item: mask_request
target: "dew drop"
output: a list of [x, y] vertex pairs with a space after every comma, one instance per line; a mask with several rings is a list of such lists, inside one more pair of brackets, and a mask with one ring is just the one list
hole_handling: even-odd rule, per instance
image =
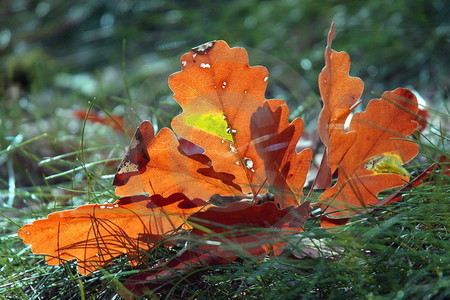
[[182, 61], [181, 63], [184, 68], [187, 64], [187, 62], [186, 61]]
[[103, 209], [107, 207], [104, 205], [102, 205], [98, 208]]
[[208, 241], [204, 242], [208, 245], [219, 246], [223, 243], [219, 241], [206, 240]]
[[265, 77], [264, 80], [264, 82], [267, 82], [268, 78], [269, 77]]
[[226, 129], [226, 133], [230, 134], [231, 133], [237, 133], [237, 130], [227, 127]]
[[201, 63], [200, 66], [202, 68], [210, 68], [211, 67], [210, 64], [206, 63]]
[[[244, 158], [243, 161], [246, 168], [251, 169], [252, 169], [254, 165], [253, 161], [249, 158]], [[253, 171], [254, 173], [254, 170]]]

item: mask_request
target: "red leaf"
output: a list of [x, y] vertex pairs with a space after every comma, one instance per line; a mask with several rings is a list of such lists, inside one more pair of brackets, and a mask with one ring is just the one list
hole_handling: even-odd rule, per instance
[[308, 201], [295, 208], [289, 207], [281, 210], [272, 202], [266, 202], [260, 205], [256, 205], [246, 202], [236, 202], [224, 207], [216, 207], [212, 206], [202, 211], [195, 213], [188, 219], [188, 223], [194, 227], [193, 234], [201, 237], [205, 244], [201, 244], [196, 248], [202, 253], [211, 253], [217, 256], [233, 260], [239, 256], [247, 254], [253, 257], [260, 257], [270, 253], [279, 254], [286, 241], [283, 236], [289, 233], [303, 231], [304, 222], [308, 217], [310, 213], [310, 206]]
[[266, 202], [258, 206], [247, 202], [235, 202], [226, 207], [210, 207], [203, 211], [199, 211], [191, 216], [188, 221], [195, 229], [191, 232], [199, 238], [193, 240], [195, 245], [178, 256], [165, 263], [158, 265], [150, 271], [144, 272], [130, 278], [124, 283], [125, 287], [140, 296], [150, 290], [156, 290], [165, 284], [178, 279], [196, 267], [227, 264], [242, 255], [261, 258], [268, 254], [279, 254], [286, 243], [284, 235], [291, 233], [303, 231], [303, 225], [310, 212], [309, 203], [305, 203], [296, 208], [290, 207], [280, 211], [273, 202]]
[[[165, 284], [180, 280], [182, 276], [185, 280], [189, 280], [187, 273], [191, 272], [191, 274], [194, 267], [209, 266], [222, 265], [230, 263], [230, 260], [217, 256], [212, 253], [200, 253], [199, 251], [191, 250], [186, 250], [180, 255], [172, 259], [165, 263], [157, 265], [148, 271], [144, 271], [127, 279], [124, 283], [126, 288], [137, 296], [150, 295], [163, 289]], [[196, 276], [195, 272], [190, 276]]]
[[103, 116], [97, 112], [93, 111], [81, 110], [74, 110], [73, 115], [78, 119], [85, 120], [95, 123], [99, 123], [104, 125], [110, 127], [116, 131], [122, 133], [127, 133], [129, 132], [128, 128], [125, 124], [124, 120], [121, 116], [110, 114]]

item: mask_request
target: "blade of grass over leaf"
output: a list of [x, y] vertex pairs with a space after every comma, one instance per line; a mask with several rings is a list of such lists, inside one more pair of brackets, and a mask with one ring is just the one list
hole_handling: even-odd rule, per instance
[[140, 251], [148, 249], [165, 235], [182, 228], [188, 228], [184, 223], [188, 216], [201, 208], [179, 193], [169, 198], [138, 196], [122, 198], [112, 204], [92, 205], [79, 206], [77, 209], [50, 214], [47, 219], [39, 220], [20, 229], [18, 234], [28, 244], [32, 244], [33, 253], [46, 254], [46, 262], [51, 265], [57, 265], [73, 259], [78, 260], [78, 271], [82, 274], [88, 274], [110, 263], [112, 259], [124, 253], [131, 259], [137, 259], [140, 255]]

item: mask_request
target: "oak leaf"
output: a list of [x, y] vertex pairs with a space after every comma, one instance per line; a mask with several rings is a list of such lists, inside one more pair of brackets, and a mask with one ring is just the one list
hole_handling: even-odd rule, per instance
[[[282, 100], [265, 100], [264, 95], [268, 73], [264, 67], [249, 67], [246, 50], [239, 48], [231, 48], [223, 41], [215, 41], [203, 45], [182, 56], [181, 63], [183, 70], [169, 77], [169, 84], [174, 92], [174, 97], [183, 108], [183, 113], [173, 119], [172, 127], [183, 139], [204, 149], [204, 153], [192, 155], [180, 154], [180, 144], [169, 129], [164, 129], [155, 137], [148, 125], [142, 124], [130, 146], [129, 152], [119, 168], [114, 183], [117, 187], [116, 195], [125, 196], [141, 193], [168, 195], [175, 190], [184, 194], [188, 197], [197, 197], [208, 200], [215, 195], [254, 198], [266, 192], [268, 183], [275, 183], [267, 180], [275, 171], [264, 157], [264, 150], [256, 149], [255, 144], [259, 129], [255, 125], [259, 109], [266, 104], [274, 108], [283, 107], [283, 118], [275, 121], [271, 129], [276, 130], [276, 126], [295, 128], [296, 134], [283, 142], [290, 146], [283, 157], [276, 158], [282, 163], [287, 176], [297, 195], [290, 197], [276, 197], [275, 201], [282, 207], [299, 204], [311, 155], [309, 151], [296, 155], [295, 146], [302, 133], [302, 122], [299, 118], [290, 125], [288, 121], [289, 111]], [[289, 162], [292, 157], [296, 161]]]
[[249, 67], [247, 53], [242, 47], [230, 48], [225, 41], [213, 41], [196, 48], [181, 57], [182, 71], [169, 76], [169, 85], [174, 93], [174, 98], [183, 109], [183, 113], [174, 118], [171, 125], [174, 131], [182, 137], [205, 149], [205, 154], [212, 159], [212, 165], [217, 172], [224, 172], [235, 176], [234, 182], [240, 186], [243, 196], [251, 194], [255, 197], [258, 191], [265, 192], [263, 187], [266, 176], [263, 162], [256, 151], [251, 135], [250, 122], [252, 116], [265, 101], [264, 95], [268, 78], [268, 70], [262, 66]]
[[156, 196], [151, 197], [143, 196], [124, 197], [111, 204], [86, 205], [70, 210], [52, 213], [46, 219], [38, 220], [21, 228], [18, 233], [26, 244], [31, 244], [33, 253], [46, 255], [46, 262], [50, 265], [57, 265], [76, 258], [78, 264], [78, 271], [82, 274], [87, 274], [107, 265], [115, 258], [124, 253], [131, 259], [139, 258], [142, 250], [147, 250], [164, 237], [173, 233], [180, 229], [187, 229], [191, 228], [185, 222], [190, 215], [204, 207], [205, 203], [199, 200], [191, 201], [181, 194], [175, 194], [167, 198]]
[[349, 76], [351, 57], [345, 52], [337, 52], [331, 49], [332, 40], [334, 36], [334, 25], [332, 25], [328, 37], [325, 53], [325, 66], [319, 76], [318, 80], [320, 93], [322, 97], [323, 107], [319, 115], [318, 126], [318, 132], [321, 139], [326, 148], [324, 154], [322, 163], [315, 181], [316, 188], [325, 188], [329, 186], [331, 182], [331, 176], [337, 169], [341, 161], [349, 149], [354, 143], [356, 136], [354, 132], [348, 132], [345, 128], [345, 123], [352, 112], [358, 105], [364, 88], [364, 82], [359, 78]]
[[289, 110], [286, 105], [275, 100], [269, 100], [261, 107], [257, 111], [252, 117], [251, 122], [251, 126], [252, 137], [258, 153], [263, 161], [267, 178], [267, 183], [275, 197], [276, 202], [283, 208], [295, 206], [299, 203], [303, 202], [301, 198], [303, 186], [305, 182], [312, 158], [312, 153], [311, 149], [304, 149], [300, 153], [296, 153], [296, 146], [303, 132], [303, 122], [300, 118], [296, 118], [291, 124], [288, 120], [289, 116]]
[[216, 172], [212, 169], [210, 159], [202, 154], [195, 154], [189, 155], [184, 151], [183, 146], [170, 129], [163, 127], [156, 136], [152, 124], [145, 120], [138, 128], [129, 146], [128, 152], [118, 168], [113, 184], [117, 186], [115, 193], [119, 196], [130, 196], [145, 193], [152, 195], [159, 195], [167, 197], [175, 193], [181, 193], [191, 199], [196, 198], [209, 200], [212, 195], [219, 194], [226, 196], [240, 193], [239, 186], [233, 182], [234, 176], [230, 174]]
[[324, 218], [324, 226], [331, 222], [326, 218], [347, 217], [379, 202], [378, 195], [381, 191], [404, 185], [409, 179], [409, 173], [401, 166], [417, 155], [419, 146], [406, 138], [417, 129], [416, 117], [418, 110], [417, 99], [411, 91], [400, 88], [393, 91], [385, 92], [380, 99], [369, 101], [365, 112], [352, 114], [352, 112], [357, 105], [364, 86], [362, 81], [358, 78], [349, 76], [350, 64], [350, 57], [344, 52], [336, 52], [330, 48], [334, 33], [333, 24], [328, 35], [328, 40], [325, 52], [325, 66], [319, 77], [319, 86], [324, 105], [319, 117], [319, 136], [327, 148], [319, 171], [317, 187], [326, 188], [331, 182], [331, 175], [337, 171], [337, 181], [332, 187], [328, 187], [318, 198], [323, 202], [322, 208], [327, 214]]
[[[417, 109], [417, 102], [415, 97], [408, 89], [398, 89], [391, 92], [385, 92], [380, 99], [370, 101], [364, 112], [354, 114], [350, 124], [349, 131], [355, 135], [354, 141], [341, 160], [338, 169], [338, 178], [335, 185], [325, 190], [319, 199], [325, 203], [324, 212], [333, 217], [343, 216], [353, 214], [363, 208], [376, 204], [379, 200], [377, 196], [381, 191], [404, 185], [409, 179], [409, 173], [401, 166], [416, 156], [418, 152], [418, 145], [412, 141], [407, 140], [407, 136], [413, 133], [417, 129], [417, 124], [414, 120]], [[348, 214], [344, 210], [350, 209]]]

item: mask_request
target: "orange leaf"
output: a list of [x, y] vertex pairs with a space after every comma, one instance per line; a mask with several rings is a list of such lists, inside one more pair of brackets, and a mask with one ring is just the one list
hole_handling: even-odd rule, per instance
[[[399, 201], [402, 197], [405, 191], [408, 191], [424, 183], [424, 181], [430, 177], [439, 167], [439, 164], [435, 163], [431, 165], [420, 174], [416, 177], [408, 182], [400, 188], [387, 197], [379, 201], [372, 206], [369, 210], [374, 209], [377, 207], [385, 205]], [[328, 228], [345, 225], [349, 220], [349, 218], [330, 218], [323, 214], [320, 219], [321, 223], [321, 227]], [[439, 161], [441, 162], [442, 156]]]
[[78, 269], [81, 274], [87, 274], [107, 265], [115, 258], [124, 253], [133, 259], [137, 258], [142, 250], [147, 250], [163, 237], [181, 228], [186, 229], [190, 228], [185, 222], [189, 215], [204, 207], [204, 203], [198, 203], [199, 205], [180, 194], [174, 194], [170, 198], [138, 196], [122, 198], [112, 204], [92, 205], [81, 206], [73, 210], [52, 213], [45, 219], [39, 220], [21, 228], [18, 233], [25, 243], [32, 245], [32, 251], [37, 254], [45, 254], [47, 263], [52, 266], [74, 259], [78, 260]]
[[225, 172], [235, 176], [234, 182], [239, 185], [244, 196], [251, 192], [255, 195], [266, 179], [263, 162], [256, 152], [250, 130], [250, 121], [252, 116], [265, 101], [264, 95], [268, 78], [268, 71], [263, 66], [249, 67], [247, 53], [243, 48], [230, 48], [225, 41], [217, 41], [204, 44], [181, 57], [182, 71], [171, 75], [169, 79], [169, 86], [173, 90], [175, 100], [183, 107], [183, 113], [174, 118], [172, 122], [172, 127], [177, 134], [205, 149], [205, 155], [211, 158], [214, 169], [218, 172]]
[[[406, 89], [398, 89], [392, 92], [385, 92], [380, 100], [373, 100], [369, 103], [365, 112], [351, 115], [363, 91], [364, 85], [361, 79], [349, 76], [350, 64], [350, 56], [344, 52], [336, 52], [330, 48], [334, 33], [334, 25], [332, 25], [328, 37], [328, 41], [325, 53], [325, 66], [319, 77], [319, 86], [324, 105], [319, 117], [319, 135], [326, 147], [322, 163], [316, 179], [315, 188], [327, 188], [319, 199], [325, 203], [323, 206], [329, 217], [348, 216], [342, 209], [354, 209], [353, 214], [361, 208], [376, 204], [379, 200], [377, 196], [380, 191], [403, 185], [409, 178], [409, 174], [401, 165], [417, 155], [418, 151], [418, 146], [412, 142], [406, 140], [407, 136], [415, 131], [417, 127], [415, 120], [418, 108], [417, 100], [413, 93]], [[337, 183], [332, 187], [328, 188], [331, 183], [331, 175], [337, 171], [338, 177]]]
[[409, 179], [409, 173], [401, 166], [416, 156], [418, 152], [418, 145], [411, 141], [405, 139], [416, 130], [417, 124], [414, 120], [418, 108], [416, 98], [410, 90], [400, 88], [390, 92], [385, 92], [380, 99], [370, 101], [365, 112], [354, 114], [349, 130], [355, 137], [354, 142], [345, 154], [338, 168], [338, 179], [336, 184], [327, 190], [318, 198], [326, 203], [325, 212], [334, 217], [348, 215], [342, 209], [353, 209], [348, 213], [354, 213], [361, 210], [359, 208], [375, 205], [379, 201], [377, 197], [378, 193], [384, 190], [404, 185]]
[[325, 66], [319, 76], [318, 83], [323, 102], [323, 107], [319, 116], [318, 132], [321, 139], [326, 147], [326, 151], [323, 158], [327, 164], [322, 164], [318, 175], [319, 181], [316, 181], [316, 188], [327, 188], [331, 182], [331, 176], [337, 169], [342, 159], [354, 142], [356, 137], [354, 132], [346, 132], [345, 127], [345, 122], [353, 110], [358, 106], [360, 98], [364, 88], [364, 82], [359, 78], [349, 76], [350, 66], [350, 58], [348, 54], [344, 52], [337, 52], [331, 49], [332, 40], [334, 35], [334, 23], [329, 31], [327, 46], [325, 52]]
[[129, 196], [144, 193], [151, 195], [160, 195], [167, 198], [174, 193], [181, 193], [192, 199], [198, 198], [209, 200], [212, 195], [217, 194], [226, 196], [240, 193], [239, 186], [233, 182], [234, 176], [229, 174], [216, 172], [212, 169], [210, 159], [202, 154], [187, 155], [184, 151], [178, 140], [170, 129], [164, 127], [155, 137], [153, 125], [146, 120], [138, 128], [130, 144], [128, 152], [119, 167], [113, 183], [116, 187], [115, 193], [119, 196]]
[[302, 134], [303, 128], [303, 121], [298, 118], [289, 124], [289, 108], [284, 104], [274, 100], [269, 100], [252, 116], [251, 123], [251, 127], [252, 137], [258, 153], [263, 160], [268, 183], [275, 196], [275, 202], [280, 204], [281, 209], [290, 206], [296, 206], [301, 202], [300, 198], [312, 157], [312, 153], [311, 149], [305, 149], [297, 154], [295, 150], [297, 142]]

